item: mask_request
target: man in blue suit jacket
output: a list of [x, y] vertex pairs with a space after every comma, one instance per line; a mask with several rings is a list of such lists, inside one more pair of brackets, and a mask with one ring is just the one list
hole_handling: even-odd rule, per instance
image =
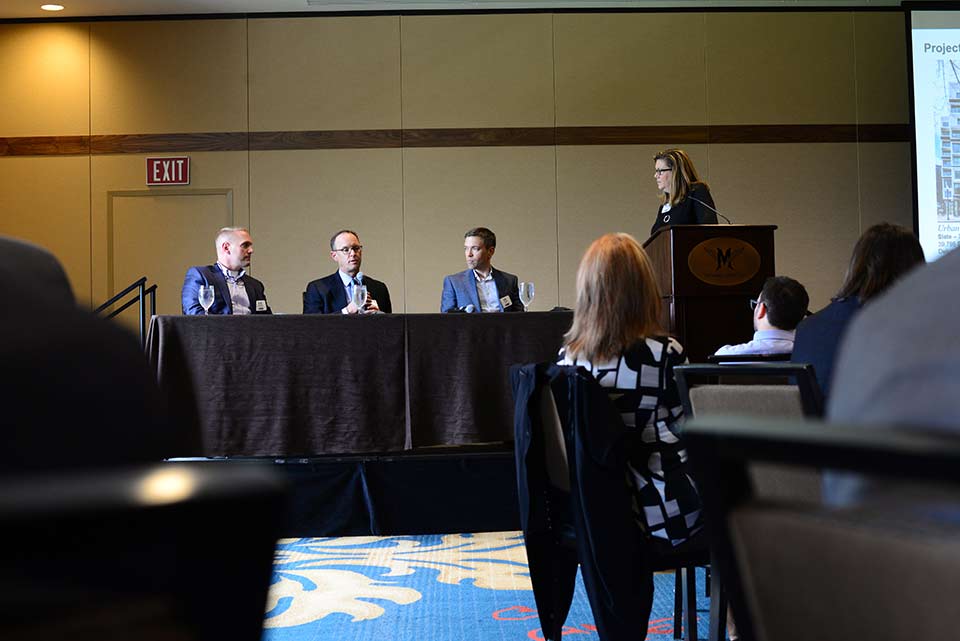
[[253, 242], [247, 229], [229, 227], [219, 230], [215, 241], [218, 259], [214, 265], [190, 267], [187, 271], [181, 293], [183, 315], [203, 315], [204, 311], [198, 300], [200, 286], [214, 286], [215, 296], [208, 313], [218, 315], [241, 314], [267, 314], [272, 313], [267, 303], [263, 283], [247, 274], [253, 251]]
[[[356, 233], [350, 230], [341, 230], [332, 236], [330, 241], [331, 257], [338, 265], [338, 270], [329, 276], [312, 281], [307, 286], [303, 296], [303, 314], [374, 314], [379, 312], [392, 313], [392, 307], [387, 285], [360, 272], [363, 248]], [[352, 301], [353, 289], [361, 285], [367, 288], [366, 302], [360, 308]]]
[[464, 237], [464, 250], [468, 270], [444, 278], [441, 302], [441, 312], [461, 311], [478, 312], [524, 311], [519, 295], [518, 278], [514, 275], [493, 268], [491, 262], [496, 246], [496, 236], [490, 229], [479, 227], [467, 231]]

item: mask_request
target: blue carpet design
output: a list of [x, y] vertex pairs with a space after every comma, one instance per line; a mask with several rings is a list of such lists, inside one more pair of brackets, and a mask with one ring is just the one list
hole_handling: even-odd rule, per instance
[[[351, 537], [284, 539], [279, 542], [265, 621], [264, 641], [378, 640], [407, 641], [499, 640], [536, 641], [542, 638], [528, 574], [522, 535], [516, 532], [382, 537]], [[656, 596], [647, 639], [654, 641], [672, 640], [673, 574], [656, 576]], [[578, 641], [598, 639], [583, 584], [579, 581], [563, 637]], [[708, 600], [698, 593], [699, 637], [707, 637]], [[704, 584], [702, 570], [697, 585]]]

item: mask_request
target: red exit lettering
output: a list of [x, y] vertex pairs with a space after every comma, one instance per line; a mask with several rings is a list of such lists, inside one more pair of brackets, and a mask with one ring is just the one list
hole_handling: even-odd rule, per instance
[[146, 162], [146, 182], [147, 186], [162, 185], [188, 185], [190, 181], [190, 168], [189, 157], [173, 157], [151, 158], [147, 157]]

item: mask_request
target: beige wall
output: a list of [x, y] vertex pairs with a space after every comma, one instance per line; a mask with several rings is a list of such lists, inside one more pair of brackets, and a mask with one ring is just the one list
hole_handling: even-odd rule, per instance
[[[28, 136], [499, 127], [710, 125], [896, 124], [908, 122], [906, 55], [901, 12], [724, 12], [393, 16], [0, 25], [0, 138]], [[535, 310], [573, 303], [573, 278], [580, 255], [591, 239], [606, 231], [627, 231], [645, 239], [657, 205], [651, 158], [659, 145], [627, 145], [192, 152], [193, 184], [183, 189], [146, 188], [142, 154], [47, 157], [0, 157], [0, 233], [22, 236], [48, 246], [63, 260], [81, 301], [96, 305], [139, 269], [160, 283], [161, 312], [178, 312], [179, 280], [187, 264], [213, 260], [211, 238], [220, 221], [250, 226], [256, 243], [253, 273], [264, 281], [274, 310], [298, 313], [304, 283], [333, 271], [326, 244], [332, 230], [352, 226], [364, 240], [364, 271], [388, 283], [397, 312], [436, 311], [442, 276], [463, 269], [462, 232], [475, 224], [492, 227], [499, 238], [495, 264], [538, 283]], [[909, 143], [788, 143], [687, 145], [713, 192], [718, 208], [736, 222], [777, 224], [777, 270], [806, 282], [815, 308], [825, 304], [840, 282], [851, 246], [863, 228], [881, 220], [912, 224]]]

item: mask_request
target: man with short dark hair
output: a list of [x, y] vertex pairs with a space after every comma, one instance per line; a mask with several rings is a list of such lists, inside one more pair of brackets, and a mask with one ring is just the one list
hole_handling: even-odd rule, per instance
[[[368, 276], [361, 271], [362, 255], [363, 247], [356, 232], [344, 229], [337, 232], [330, 238], [330, 257], [338, 266], [338, 270], [329, 276], [312, 281], [307, 285], [303, 298], [303, 314], [326, 314], [339, 313], [353, 315], [359, 314], [392, 313], [392, 308], [388, 289], [385, 283]], [[363, 303], [358, 306], [354, 301], [354, 290], [360, 287], [366, 287], [367, 294]]]
[[746, 343], [735, 345], [726, 345], [717, 350], [716, 356], [790, 354], [793, 350], [795, 329], [807, 313], [809, 301], [808, 295], [802, 284], [791, 278], [783, 276], [767, 278], [757, 301], [750, 301], [754, 309], [753, 319], [755, 332], [752, 340]]
[[491, 261], [496, 249], [496, 236], [490, 229], [479, 227], [467, 230], [464, 236], [464, 250], [467, 267], [465, 271], [444, 277], [441, 304], [441, 312], [461, 311], [470, 312], [508, 312], [525, 310], [519, 298], [519, 289], [517, 276], [493, 268]]
[[214, 286], [214, 300], [208, 311], [211, 315], [272, 314], [267, 302], [263, 283], [245, 272], [250, 267], [253, 251], [253, 242], [248, 230], [241, 227], [225, 227], [218, 231], [215, 241], [218, 261], [212, 265], [190, 267], [187, 271], [181, 293], [183, 315], [202, 315], [206, 313], [199, 300], [200, 286]]

